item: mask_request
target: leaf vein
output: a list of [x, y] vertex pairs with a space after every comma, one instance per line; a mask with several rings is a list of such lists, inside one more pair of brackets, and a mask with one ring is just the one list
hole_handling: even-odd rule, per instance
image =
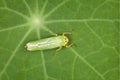
[[80, 55], [79, 56], [79, 52], [78, 54], [73, 48], [70, 48], [73, 53], [77, 56], [78, 56], [79, 59], [83, 61], [87, 66], [88, 64], [88, 67], [92, 69], [99, 77], [101, 77], [102, 80], [105, 80], [104, 76], [99, 72], [86, 60]]
[[9, 11], [10, 12], [14, 13], [22, 17], [27, 20], [29, 19], [29, 17], [15, 10], [9, 8], [1, 7], [0, 8], [0, 9]]
[[77, 56], [75, 56], [72, 67], [72, 80], [74, 80], [74, 73], [75, 65], [77, 58]]
[[25, 34], [22, 39], [21, 39], [19, 43], [16, 47], [14, 51], [12, 53], [10, 57], [6, 63], [4, 67], [1, 71], [0, 73], [0, 77], [2, 77], [3, 74], [6, 70], [13, 59], [16, 53], [20, 46], [23, 42], [27, 36], [28, 36], [32, 29], [30, 28]]
[[93, 18], [95, 14], [95, 12], [107, 2], [108, 2], [108, 0], [104, 0], [106, 1], [103, 1], [103, 3], [99, 5], [94, 9], [92, 15], [91, 13], [91, 18]]
[[11, 28], [0, 29], [0, 33], [1, 32], [12, 30], [24, 27], [28, 25], [28, 23], [24, 24], [23, 24], [10, 27]]
[[28, 10], [29, 13], [32, 17], [33, 14], [31, 9], [26, 0], [23, 0], [23, 2]]
[[48, 17], [53, 13], [59, 8], [65, 4], [68, 0], [64, 0], [54, 8], [44, 16], [44, 18]]
[[80, 22], [93, 21], [101, 21], [108, 22], [119, 21], [119, 19], [112, 19], [114, 20], [106, 19], [62, 19], [64, 20], [60, 19], [62, 20], [51, 20], [44, 22], [47, 24], [55, 23], [59, 23], [62, 22], [60, 23], [65, 22]]
[[40, 15], [44, 15], [43, 14], [45, 11], [46, 5], [47, 7], [48, 0], [45, 0], [45, 1], [41, 10]]
[[[49, 79], [48, 78], [48, 76], [46, 68], [44, 56], [43, 51], [41, 51], [41, 55], [43, 68], [45, 80]], [[40, 39], [40, 31], [38, 29], [37, 32], [38, 39]]]

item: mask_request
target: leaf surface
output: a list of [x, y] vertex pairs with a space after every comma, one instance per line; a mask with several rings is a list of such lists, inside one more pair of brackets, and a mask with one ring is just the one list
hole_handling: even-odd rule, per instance
[[[119, 66], [119, 50], [120, 46], [119, 42], [120, 40], [119, 36], [120, 32], [119, 21], [120, 23], [119, 16], [120, 16], [118, 11], [119, 9], [119, 0], [62, 0], [0, 0], [0, 80], [118, 80]], [[52, 36], [50, 35], [55, 33], [60, 34], [71, 31], [72, 29], [72, 35], [67, 35], [70, 40], [69, 44], [74, 43], [76, 44], [68, 48], [63, 48], [59, 51], [55, 53], [55, 49], [43, 51], [39, 51], [31, 52], [26, 50], [24, 46], [27, 42], [50, 37]]]

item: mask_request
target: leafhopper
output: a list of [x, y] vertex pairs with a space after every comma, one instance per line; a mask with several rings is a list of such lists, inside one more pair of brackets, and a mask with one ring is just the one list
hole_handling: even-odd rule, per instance
[[69, 42], [69, 38], [64, 34], [72, 34], [69, 32], [65, 32], [67, 33], [64, 33], [61, 35], [54, 34], [57, 36], [47, 38], [34, 41], [31, 41], [27, 43], [25, 47], [26, 47], [28, 51], [32, 51], [41, 50], [46, 50], [56, 48], [58, 48], [56, 51], [60, 50], [62, 47], [67, 47], [67, 48], [71, 46], [73, 43], [69, 45], [68, 42]]

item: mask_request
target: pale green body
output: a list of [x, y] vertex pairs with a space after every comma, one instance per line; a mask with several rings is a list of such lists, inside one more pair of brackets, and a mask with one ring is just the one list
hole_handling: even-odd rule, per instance
[[63, 36], [55, 36], [57, 37], [52, 37], [39, 40], [36, 41], [32, 41], [26, 44], [27, 50], [32, 51], [40, 50], [44, 50], [51, 49], [63, 46], [65, 45], [65, 40]]

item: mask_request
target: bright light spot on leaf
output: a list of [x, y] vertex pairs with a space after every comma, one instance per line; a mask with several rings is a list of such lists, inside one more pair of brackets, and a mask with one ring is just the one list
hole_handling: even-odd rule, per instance
[[41, 20], [38, 18], [34, 18], [32, 21], [33, 23], [37, 25], [41, 23]]
[[37, 26], [42, 26], [43, 24], [43, 19], [39, 16], [32, 16], [29, 21], [30, 25]]
[[41, 24], [41, 20], [38, 18], [33, 18], [32, 21], [33, 24], [36, 25], [40, 25]]

